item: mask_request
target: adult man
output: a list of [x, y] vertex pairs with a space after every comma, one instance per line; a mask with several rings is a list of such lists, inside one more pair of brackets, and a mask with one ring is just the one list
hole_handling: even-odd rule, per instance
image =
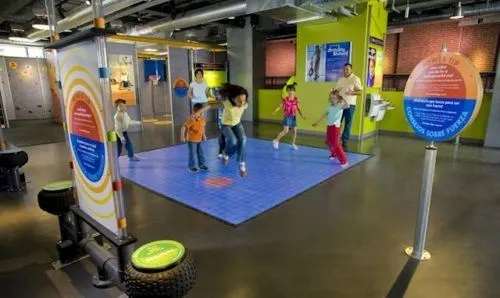
[[351, 125], [354, 117], [357, 96], [362, 94], [363, 89], [360, 78], [353, 74], [352, 69], [352, 64], [346, 63], [343, 68], [344, 76], [338, 79], [336, 88], [334, 90], [338, 91], [341, 96], [350, 104], [350, 108], [343, 111], [343, 115], [342, 119], [345, 120], [344, 130], [341, 137], [342, 141], [342, 146], [346, 149], [350, 136]]

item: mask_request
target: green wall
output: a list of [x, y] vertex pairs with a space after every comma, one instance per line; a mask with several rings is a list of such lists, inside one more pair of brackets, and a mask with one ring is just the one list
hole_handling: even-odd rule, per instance
[[272, 113], [279, 105], [281, 103], [282, 91], [281, 89], [259, 89], [258, 92], [258, 113], [259, 119], [266, 120], [275, 120], [279, 121], [283, 119], [282, 110], [273, 117]]
[[[390, 101], [395, 108], [395, 110], [387, 111], [384, 118], [379, 125], [379, 129], [385, 131], [407, 133], [413, 133], [413, 131], [406, 120], [404, 110], [403, 98], [404, 96], [403, 92], [387, 91], [382, 91], [382, 97]], [[492, 95], [491, 93], [486, 93], [485, 92], [480, 110], [473, 123], [466, 129], [462, 132], [461, 137], [471, 139], [480, 140], [484, 140], [486, 132], [487, 125], [491, 103]]]
[[[308, 45], [336, 42], [348, 41], [352, 43], [352, 56], [353, 71], [361, 80], [364, 87], [366, 83], [366, 68], [369, 31], [376, 37], [383, 39], [387, 25], [387, 13], [384, 8], [384, 4], [377, 1], [369, 1], [368, 4], [361, 4], [357, 6], [358, 16], [350, 18], [346, 17], [340, 17], [334, 22], [321, 20], [299, 24], [297, 28], [297, 57], [296, 61], [297, 95], [301, 101], [301, 106], [306, 118], [299, 126], [301, 130], [324, 131], [324, 126], [312, 128], [312, 123], [318, 119], [325, 110], [328, 104], [328, 95], [331, 88], [336, 87], [334, 82], [317, 83], [305, 83], [306, 69], [306, 51]], [[360, 136], [376, 130], [376, 124], [369, 118], [364, 116], [364, 104], [365, 92], [378, 93], [381, 90], [372, 88], [364, 91], [362, 95], [358, 96], [357, 107], [351, 133], [355, 136]]]

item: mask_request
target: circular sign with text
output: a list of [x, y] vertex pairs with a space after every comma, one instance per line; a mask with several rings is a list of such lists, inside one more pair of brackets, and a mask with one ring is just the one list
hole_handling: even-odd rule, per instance
[[404, 95], [404, 107], [407, 120], [412, 128], [418, 136], [431, 141], [443, 141], [453, 138], [462, 132], [474, 119], [480, 109], [483, 93], [483, 88], [479, 73], [470, 60], [459, 53], [448, 53], [444, 52], [432, 55], [420, 62], [412, 72], [406, 84]]
[[88, 96], [84, 92], [78, 91], [72, 96], [70, 110], [70, 123], [69, 128], [71, 144], [72, 149], [77, 162], [85, 177], [92, 182], [97, 182], [102, 178], [105, 166], [106, 160], [105, 143], [101, 132], [101, 128], [97, 119], [97, 113]]

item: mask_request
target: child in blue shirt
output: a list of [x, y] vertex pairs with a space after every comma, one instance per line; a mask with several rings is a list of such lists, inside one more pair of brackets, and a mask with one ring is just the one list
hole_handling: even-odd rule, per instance
[[331, 154], [330, 159], [338, 159], [342, 167], [348, 167], [348, 159], [339, 141], [340, 137], [341, 119], [342, 121], [343, 110], [349, 108], [349, 105], [346, 100], [341, 97], [337, 92], [331, 92], [329, 98], [330, 104], [327, 109], [326, 113], [316, 122], [312, 126], [317, 126], [324, 118], [328, 119], [326, 137], [328, 146], [330, 150]]

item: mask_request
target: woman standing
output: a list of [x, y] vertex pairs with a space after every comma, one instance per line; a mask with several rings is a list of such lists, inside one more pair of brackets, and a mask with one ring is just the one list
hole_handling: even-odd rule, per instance
[[191, 103], [191, 111], [193, 105], [197, 103], [202, 103], [200, 104], [206, 105], [208, 102], [209, 93], [209, 89], [204, 79], [204, 73], [202, 69], [196, 69], [195, 74], [195, 80], [190, 83], [188, 95]]
[[221, 101], [211, 104], [201, 109], [198, 113], [202, 113], [210, 109], [222, 108], [223, 110], [221, 123], [222, 125], [221, 129], [225, 142], [224, 152], [222, 157], [225, 163], [227, 163], [232, 155], [236, 154], [241, 177], [247, 176], [246, 162], [246, 135], [241, 120], [244, 110], [248, 108], [248, 93], [246, 89], [240, 86], [228, 84], [225, 84], [219, 92], [222, 99]]

